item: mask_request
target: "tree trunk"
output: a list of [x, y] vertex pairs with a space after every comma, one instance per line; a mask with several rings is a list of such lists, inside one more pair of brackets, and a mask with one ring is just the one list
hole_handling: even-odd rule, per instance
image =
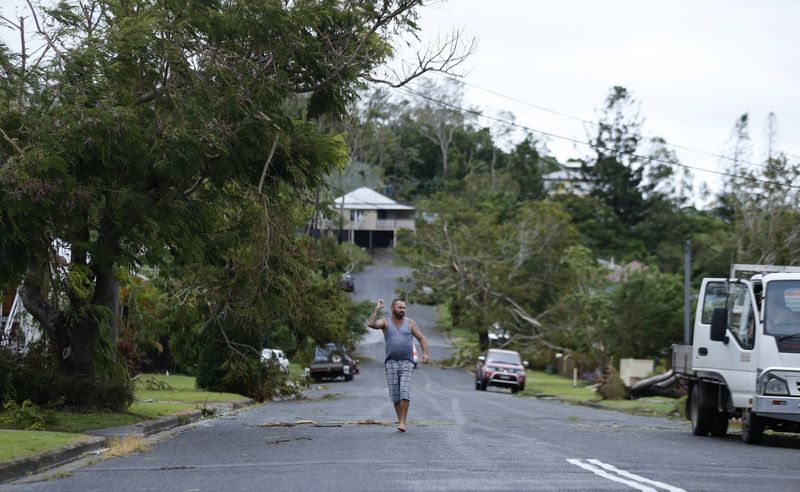
[[[53, 345], [54, 352], [58, 355], [62, 372], [66, 375], [75, 375], [90, 376], [94, 375], [93, 351], [96, 335], [96, 330], [93, 323], [88, 323], [79, 316], [73, 316], [68, 319], [67, 315], [50, 304], [43, 294], [45, 282], [48, 274], [47, 266], [41, 263], [37, 263], [32, 260], [28, 265], [23, 283], [19, 291], [25, 309], [39, 322], [46, 337]], [[73, 313], [78, 312], [79, 308], [73, 305]], [[37, 254], [31, 258], [41, 258]]]
[[[107, 327], [109, 336], [112, 343], [112, 347], [116, 347], [117, 334], [118, 302], [118, 283], [113, 273], [113, 265], [108, 263], [93, 264], [93, 269], [95, 273], [95, 286], [94, 293], [91, 304], [97, 306], [102, 306], [108, 310], [108, 318]], [[97, 328], [107, 328], [105, 326]]]
[[492, 157], [490, 169], [491, 183], [491, 191], [494, 192], [496, 188], [496, 175], [495, 168], [496, 164], [497, 150], [496, 146], [493, 146]]
[[479, 343], [480, 349], [482, 352], [488, 349], [489, 348], [489, 344], [488, 331], [485, 329], [483, 329], [478, 333], [479, 337]]

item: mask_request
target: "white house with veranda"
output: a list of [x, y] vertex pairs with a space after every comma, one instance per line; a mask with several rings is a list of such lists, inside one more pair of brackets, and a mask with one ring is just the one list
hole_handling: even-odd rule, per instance
[[333, 204], [334, 216], [331, 220], [321, 222], [320, 227], [323, 233], [330, 233], [335, 236], [339, 234], [342, 241], [349, 242], [368, 249], [394, 247], [397, 231], [401, 229], [414, 230], [415, 207], [401, 204], [390, 198], [367, 187], [361, 187], [335, 199]]

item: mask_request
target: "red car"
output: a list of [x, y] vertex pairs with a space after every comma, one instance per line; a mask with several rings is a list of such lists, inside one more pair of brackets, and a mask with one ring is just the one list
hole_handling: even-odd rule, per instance
[[476, 390], [485, 391], [488, 386], [493, 386], [506, 387], [510, 388], [512, 393], [519, 391], [524, 390], [526, 378], [525, 368], [528, 363], [522, 361], [518, 352], [514, 351], [497, 349], [489, 349], [484, 355], [479, 357], [475, 372], [475, 378]]

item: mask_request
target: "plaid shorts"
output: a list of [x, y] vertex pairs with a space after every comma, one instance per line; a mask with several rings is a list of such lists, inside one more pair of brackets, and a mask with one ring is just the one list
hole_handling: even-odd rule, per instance
[[401, 400], [410, 400], [411, 376], [414, 370], [413, 362], [405, 360], [401, 361], [387, 360], [385, 363], [385, 372], [391, 401], [395, 403]]

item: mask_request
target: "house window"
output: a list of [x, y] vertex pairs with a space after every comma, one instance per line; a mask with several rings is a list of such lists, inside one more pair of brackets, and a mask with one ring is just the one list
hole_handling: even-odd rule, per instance
[[380, 220], [384, 220], [388, 218], [388, 212], [385, 210], [378, 210], [377, 214], [377, 218]]

